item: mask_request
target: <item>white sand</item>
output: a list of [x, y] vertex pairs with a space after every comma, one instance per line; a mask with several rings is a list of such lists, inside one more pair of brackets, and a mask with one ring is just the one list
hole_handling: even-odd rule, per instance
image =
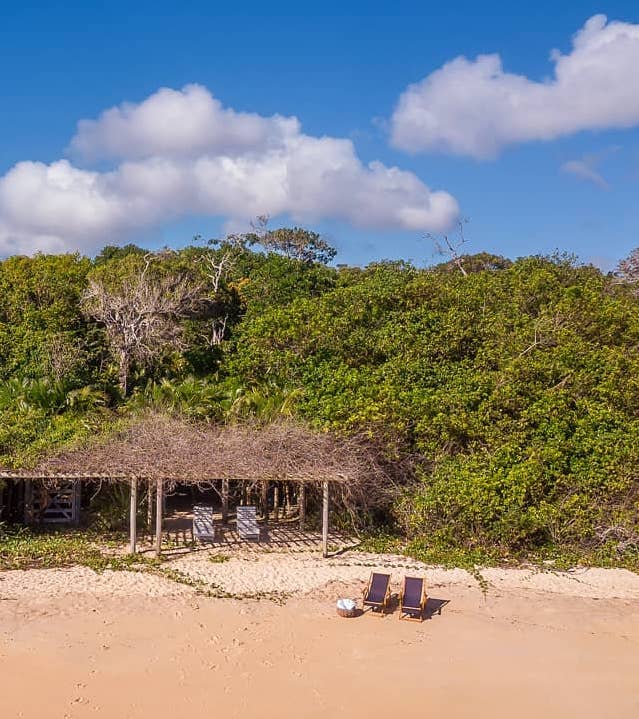
[[[314, 554], [239, 553], [224, 563], [211, 563], [208, 550], [172, 558], [168, 568], [239, 595], [284, 590], [294, 595], [282, 605], [267, 601], [210, 598], [187, 586], [148, 573], [112, 572], [97, 574], [85, 568], [0, 572], [0, 719], [173, 719], [177, 716], [297, 719], [396, 717], [412, 719], [434, 716], [485, 719], [603, 719], [636, 719], [639, 715], [639, 577], [621, 570], [580, 570], [563, 574], [526, 570], [484, 570], [487, 588], [465, 571], [427, 567], [400, 557], [348, 553], [326, 561]], [[426, 573], [431, 602], [442, 609], [421, 624], [397, 621], [396, 617], [343, 619], [335, 614], [335, 598], [356, 594], [373, 567], [392, 572], [395, 590], [403, 573]]]
[[[290, 555], [281, 553], [234, 555], [222, 564], [209, 561], [216, 551], [203, 551], [183, 556], [171, 563], [172, 568], [205, 585], [216, 587], [235, 595], [279, 592], [296, 594], [313, 591], [330, 582], [352, 583], [365, 582], [372, 570], [391, 572], [395, 589], [399, 589], [402, 575], [411, 574], [426, 576], [430, 587], [453, 585], [477, 586], [477, 578], [463, 569], [447, 569], [431, 566], [399, 556], [348, 552], [333, 558], [323, 559], [315, 553]], [[495, 589], [530, 589], [545, 592], [553, 592], [575, 597], [639, 599], [639, 576], [626, 570], [608, 569], [580, 569], [567, 572], [543, 571], [528, 569], [480, 569], [480, 575]]]
[[[324, 559], [316, 553], [276, 553], [234, 552], [227, 561], [218, 563], [210, 561], [220, 550], [204, 549], [171, 559], [165, 567], [196, 583], [199, 588], [241, 596], [278, 593], [295, 596], [319, 590], [330, 582], [351, 585], [356, 593], [373, 570], [390, 572], [393, 577], [393, 590], [398, 591], [402, 575], [413, 574], [426, 576], [429, 588], [453, 586], [478, 587], [477, 578], [465, 570], [429, 566], [400, 556], [347, 552], [334, 558]], [[87, 568], [76, 567], [62, 570], [0, 571], [0, 598], [11, 599], [30, 597], [44, 599], [82, 594], [98, 597], [124, 597], [134, 595], [149, 597], [183, 596], [195, 593], [193, 588], [155, 574], [126, 571], [109, 571], [99, 574]], [[529, 590], [596, 599], [639, 599], [639, 575], [620, 569], [591, 569], [564, 572], [527, 569], [480, 569], [489, 590]]]
[[89, 595], [97, 598], [104, 597], [128, 597], [137, 595], [151, 598], [156, 597], [181, 596], [192, 593], [192, 589], [162, 577], [149, 574], [127, 571], [114, 571], [108, 570], [102, 573], [98, 573], [86, 567], [73, 567], [66, 569], [48, 569], [16, 570], [0, 572], [0, 599], [36, 599], [47, 600], [67, 597], [71, 595]]

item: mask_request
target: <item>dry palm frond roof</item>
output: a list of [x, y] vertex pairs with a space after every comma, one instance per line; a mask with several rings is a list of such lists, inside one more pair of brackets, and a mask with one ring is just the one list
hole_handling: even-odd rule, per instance
[[135, 478], [197, 484], [215, 479], [229, 479], [315, 482], [325, 481], [357, 483], [383, 476], [384, 472], [372, 448], [359, 438], [340, 439], [331, 434], [312, 431], [296, 423], [278, 422], [265, 426], [196, 424], [181, 419], [155, 414], [133, 422], [116, 432], [55, 453], [40, 461], [38, 465], [28, 470], [0, 470], [0, 478], [82, 479], [125, 480]]

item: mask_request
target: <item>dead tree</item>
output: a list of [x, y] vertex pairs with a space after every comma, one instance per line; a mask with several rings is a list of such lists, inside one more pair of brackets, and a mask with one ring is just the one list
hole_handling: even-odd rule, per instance
[[[217, 302], [220, 307], [224, 305], [220, 299], [229, 276], [238, 260], [240, 252], [244, 249], [239, 241], [235, 241], [233, 235], [223, 241], [212, 243], [218, 246], [218, 251], [210, 250], [202, 256], [200, 260], [203, 266], [204, 274], [209, 282], [213, 302]], [[210, 317], [207, 332], [204, 338], [211, 348], [221, 344], [225, 336], [228, 321], [230, 316], [228, 310]]]
[[[335, 257], [336, 251], [319, 234], [298, 227], [288, 228], [268, 229], [269, 217], [264, 215], [256, 217], [249, 232], [238, 234], [231, 234], [224, 238], [209, 241], [210, 249], [198, 258], [208, 282], [211, 304], [219, 308], [224, 306], [225, 293], [228, 300], [229, 279], [239, 259], [246, 250], [256, 245], [261, 247], [268, 253], [272, 252], [308, 264], [318, 263], [327, 264]], [[230, 316], [228, 301], [225, 311], [210, 315], [204, 339], [211, 348], [220, 345], [224, 339]], [[198, 236], [196, 240], [203, 239]]]
[[468, 272], [464, 267], [464, 256], [461, 252], [462, 247], [467, 243], [464, 232], [464, 226], [469, 221], [465, 219], [457, 222], [457, 237], [452, 237], [447, 234], [438, 237], [429, 233], [425, 236], [434, 243], [436, 252], [440, 255], [446, 255], [450, 258], [450, 262], [459, 269], [464, 276], [468, 276]]
[[182, 347], [183, 329], [182, 320], [193, 315], [200, 300], [200, 287], [186, 276], [179, 274], [163, 274], [151, 270], [151, 265], [157, 256], [147, 255], [142, 266], [113, 282], [99, 275], [90, 278], [88, 287], [82, 298], [82, 304], [85, 314], [104, 326], [110, 350], [118, 365], [119, 385], [123, 395], [127, 394], [131, 369], [135, 365], [150, 366], [169, 349], [178, 349]]
[[639, 247], [631, 252], [629, 256], [619, 262], [615, 271], [615, 276], [619, 283], [626, 284], [635, 286], [633, 290], [634, 294], [639, 294]]

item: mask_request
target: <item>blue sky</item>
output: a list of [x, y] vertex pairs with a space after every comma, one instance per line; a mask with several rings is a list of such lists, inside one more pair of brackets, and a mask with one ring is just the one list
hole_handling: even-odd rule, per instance
[[[362, 263], [381, 258], [408, 257], [420, 263], [434, 260], [432, 244], [423, 238], [454, 220], [453, 201], [468, 222], [468, 251], [488, 251], [512, 256], [564, 249], [608, 268], [639, 244], [639, 111], [627, 107], [618, 92], [639, 97], [639, 78], [634, 72], [638, 40], [614, 46], [600, 63], [613, 81], [594, 77], [590, 93], [587, 62], [578, 65], [580, 79], [537, 101], [537, 84], [554, 77], [551, 49], [557, 48], [570, 61], [572, 38], [590, 17], [603, 13], [631, 36], [639, 23], [639, 8], [632, 2], [510, 4], [485, 2], [417, 3], [321, 3], [301, 16], [298, 3], [243, 3], [241, 13], [220, 12], [217, 3], [144, 3], [25, 3], [0, 9], [0, 61], [3, 83], [0, 129], [0, 252], [70, 249], [91, 252], [102, 244], [136, 241], [147, 246], [183, 245], [196, 233], [215, 237], [227, 227], [239, 227], [257, 207], [275, 216], [275, 224], [293, 220], [324, 232], [340, 249], [338, 261]], [[228, 150], [222, 142], [180, 155], [152, 143], [144, 155], [138, 153], [141, 128], [130, 118], [113, 129], [102, 121], [70, 148], [80, 120], [97, 120], [106, 109], [154, 97], [160, 88], [182, 89], [194, 83], [236, 114], [224, 119], [225, 138], [239, 113], [260, 115], [267, 134], [285, 132], [267, 119], [275, 115], [298, 118], [302, 129], [291, 130], [294, 142], [323, 158], [314, 171], [310, 163], [293, 175], [289, 164], [301, 162], [297, 153], [282, 160], [296, 182], [289, 198], [254, 187], [250, 199], [227, 195], [228, 175], [215, 175]], [[510, 113], [511, 103], [493, 102], [492, 89], [476, 90], [471, 67], [444, 76], [438, 88], [415, 91], [408, 121], [393, 113], [408, 89], [460, 55], [471, 61], [486, 53], [499, 53], [504, 73], [521, 76], [528, 86], [513, 91], [527, 109]], [[189, 163], [188, 178], [161, 191], [172, 194], [168, 203], [157, 188], [128, 196], [130, 182], [109, 175], [128, 163], [150, 163], [158, 154], [172, 163]], [[215, 156], [205, 175], [208, 186], [220, 186], [212, 197], [205, 192], [193, 203], [195, 162]], [[132, 133], [124, 149], [113, 150], [112, 132]], [[282, 170], [280, 163], [263, 175], [265, 184], [275, 183]], [[265, 156], [243, 146], [251, 160], [264, 168]], [[436, 107], [435, 129], [418, 112]], [[66, 158], [71, 164], [49, 173], [50, 164]], [[349, 172], [333, 176], [334, 163], [346, 163]], [[373, 177], [366, 166], [372, 160], [384, 164]], [[481, 142], [466, 142], [479, 126], [483, 132]], [[351, 141], [352, 151], [338, 143], [325, 143], [324, 138]], [[391, 167], [407, 172], [397, 187]], [[510, 87], [510, 79], [499, 77], [496, 90]], [[600, 22], [592, 37], [609, 32]], [[178, 120], [169, 130], [175, 135], [183, 124]], [[445, 193], [433, 199], [425, 187]], [[430, 200], [432, 211], [418, 213]], [[614, 78], [624, 84], [614, 93]]]

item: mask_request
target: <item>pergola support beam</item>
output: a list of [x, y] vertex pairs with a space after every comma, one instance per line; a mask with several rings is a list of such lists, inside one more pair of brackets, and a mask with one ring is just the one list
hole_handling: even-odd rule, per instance
[[156, 520], [155, 543], [155, 553], [156, 557], [160, 557], [161, 553], [162, 531], [163, 507], [163, 480], [159, 479], [157, 483], [156, 500]]
[[298, 496], [299, 516], [299, 529], [303, 531], [305, 527], [306, 513], [306, 484], [303, 482], [301, 482], [299, 488]]
[[72, 505], [72, 511], [73, 523], [75, 527], [79, 526], [80, 522], [81, 494], [81, 482], [76, 479], [73, 483], [72, 498], [73, 496]]
[[147, 524], [146, 530], [149, 535], [152, 535], [153, 527], [153, 510], [154, 488], [154, 484], [152, 480], [147, 480], [147, 516], [146, 520]]
[[223, 479], [221, 487], [222, 515], [222, 523], [226, 524], [228, 519], [229, 497], [229, 479]]
[[268, 481], [263, 481], [261, 485], [261, 506], [263, 519], [265, 523], [268, 523], [269, 516], [268, 503], [268, 491], [269, 485]]
[[30, 525], [34, 523], [33, 510], [33, 481], [29, 479], [25, 481], [24, 494], [24, 520], [25, 524]]
[[323, 483], [323, 500], [322, 523], [322, 550], [324, 559], [328, 556], [328, 544], [329, 522], [329, 482], [325, 480]]
[[130, 554], [136, 554], [137, 534], [137, 492], [138, 482], [136, 477], [131, 480], [130, 495]]
[[280, 516], [280, 493], [279, 484], [275, 482], [274, 489], [274, 493], [273, 512], [274, 518], [276, 522], [279, 521]]

